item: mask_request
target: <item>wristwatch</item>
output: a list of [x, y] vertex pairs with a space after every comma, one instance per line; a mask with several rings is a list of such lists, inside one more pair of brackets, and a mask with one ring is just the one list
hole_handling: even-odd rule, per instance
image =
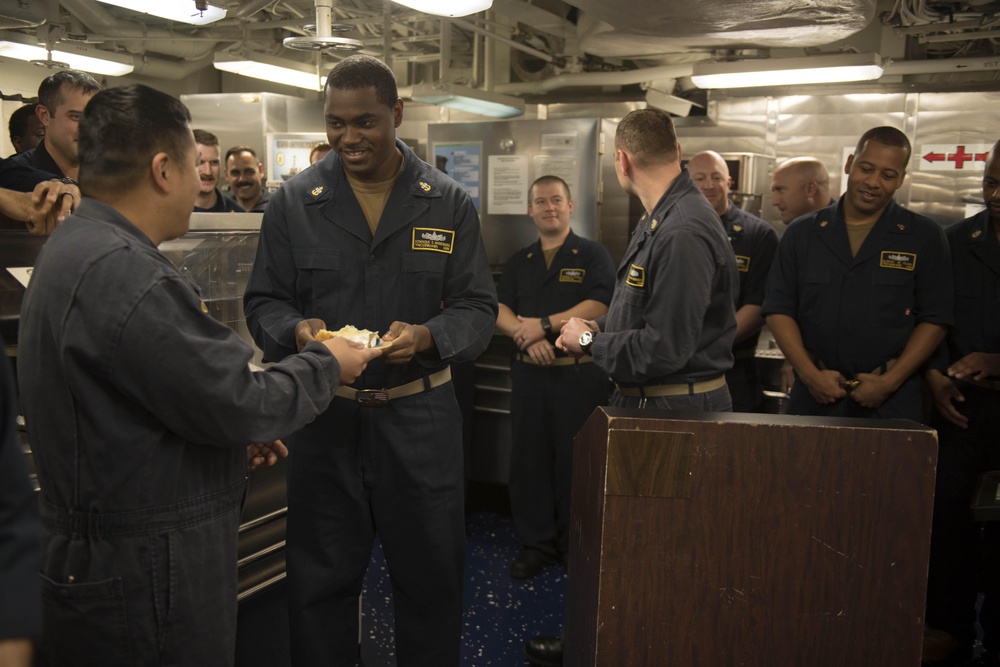
[[546, 335], [552, 334], [552, 327], [550, 319], [547, 315], [540, 318], [540, 325]]
[[581, 348], [584, 353], [589, 354], [595, 337], [594, 333], [588, 330], [581, 333], [578, 341]]

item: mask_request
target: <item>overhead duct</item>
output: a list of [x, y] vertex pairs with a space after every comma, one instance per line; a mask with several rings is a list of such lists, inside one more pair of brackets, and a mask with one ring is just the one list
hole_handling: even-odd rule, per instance
[[0, 29], [23, 28], [33, 27], [41, 25], [46, 21], [46, 10], [42, 3], [22, 0], [13, 2], [4, 2], [0, 8]]
[[631, 0], [626, 12], [621, 3], [604, 0], [568, 0], [581, 11], [578, 23], [580, 46], [583, 51], [604, 57], [640, 57], [691, 50], [746, 47], [799, 48], [819, 46], [850, 37], [865, 28], [875, 16], [876, 0], [820, 0], [806, 3], [799, 0], [773, 0], [763, 3], [734, 2], [730, 0], [704, 0], [694, 3], [689, 0]]

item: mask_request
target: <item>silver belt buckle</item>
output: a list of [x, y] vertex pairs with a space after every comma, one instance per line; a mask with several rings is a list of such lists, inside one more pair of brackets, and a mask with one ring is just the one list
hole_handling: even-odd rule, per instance
[[383, 389], [365, 389], [358, 390], [356, 400], [361, 406], [368, 407], [385, 407], [389, 402], [388, 390]]

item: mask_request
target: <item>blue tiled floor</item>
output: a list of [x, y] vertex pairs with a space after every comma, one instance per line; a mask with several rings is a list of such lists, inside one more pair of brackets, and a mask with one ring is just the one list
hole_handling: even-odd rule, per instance
[[[523, 642], [535, 634], [559, 634], [564, 614], [566, 575], [561, 568], [553, 565], [531, 580], [513, 579], [509, 573], [510, 564], [520, 549], [507, 516], [490, 512], [472, 512], [467, 519], [467, 542], [462, 651], [462, 667], [521, 667], [528, 664], [522, 657]], [[365, 667], [395, 667], [395, 660], [392, 651], [391, 589], [381, 547], [376, 545], [363, 596], [362, 651]]]

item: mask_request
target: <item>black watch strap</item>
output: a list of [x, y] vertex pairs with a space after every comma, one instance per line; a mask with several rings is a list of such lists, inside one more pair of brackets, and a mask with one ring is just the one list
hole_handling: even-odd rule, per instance
[[548, 316], [542, 316], [540, 319], [540, 324], [543, 330], [547, 334], [552, 333], [552, 327], [550, 319]]

